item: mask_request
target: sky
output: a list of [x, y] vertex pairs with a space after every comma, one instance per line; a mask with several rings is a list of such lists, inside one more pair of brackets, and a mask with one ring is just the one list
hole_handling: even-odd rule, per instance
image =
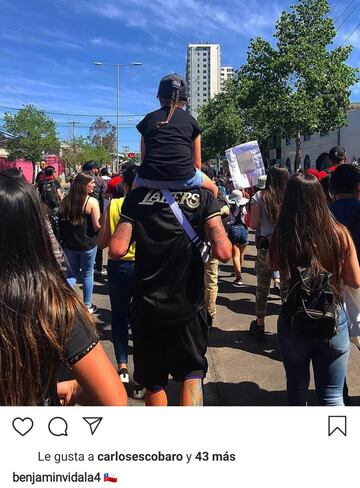
[[[139, 136], [134, 126], [143, 116], [158, 107], [156, 96], [158, 83], [161, 77], [172, 72], [185, 75], [187, 44], [201, 42], [221, 44], [221, 65], [239, 68], [246, 60], [247, 47], [251, 38], [259, 36], [271, 41], [275, 24], [282, 10], [288, 10], [295, 0], [155, 0], [0, 0], [0, 127], [4, 112], [13, 112], [8, 107], [17, 108], [30, 103], [47, 112], [56, 121], [59, 135], [63, 139], [71, 139], [71, 122], [76, 121], [75, 134], [86, 136], [92, 122], [100, 115], [115, 123], [116, 103], [116, 76], [114, 67], [94, 66], [93, 61], [127, 64], [142, 61], [143, 67], [128, 66], [120, 68], [120, 149], [127, 145], [131, 151], [139, 149]], [[360, 2], [356, 0], [331, 0], [332, 15], [339, 29], [334, 46], [341, 44], [360, 22]], [[360, 26], [346, 43], [351, 43], [354, 48], [349, 61], [352, 66], [360, 66]], [[352, 101], [360, 101], [360, 84], [353, 88]]]

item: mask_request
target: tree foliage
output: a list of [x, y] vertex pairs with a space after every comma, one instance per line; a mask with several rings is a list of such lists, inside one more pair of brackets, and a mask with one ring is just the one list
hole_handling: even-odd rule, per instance
[[22, 158], [30, 160], [33, 164], [33, 179], [35, 175], [35, 164], [43, 158], [44, 154], [52, 152], [58, 151], [59, 147], [59, 141], [57, 137], [55, 122], [42, 111], [37, 109], [32, 105], [26, 105], [15, 114], [5, 113], [4, 118], [4, 126], [7, 132], [15, 136], [15, 140], [10, 140], [7, 144], [7, 149], [10, 159], [18, 159]]
[[[351, 51], [351, 46], [332, 48], [336, 32], [333, 21], [329, 15], [329, 5], [327, 0], [300, 0], [287, 11], [283, 11], [275, 27], [275, 35], [276, 42], [273, 47], [269, 42], [259, 37], [250, 41], [246, 64], [241, 67], [235, 81], [237, 87], [235, 91], [233, 85], [227, 85], [226, 90], [230, 96], [221, 98], [227, 102], [221, 109], [224, 114], [234, 111], [239, 115], [242, 121], [240, 132], [258, 139], [260, 143], [279, 132], [284, 136], [296, 137], [296, 158], [298, 165], [300, 160], [300, 136], [318, 131], [329, 131], [345, 125], [350, 102], [350, 89], [358, 79], [358, 70], [345, 64]], [[222, 127], [229, 132], [222, 138], [230, 140], [234, 132], [233, 127], [228, 130], [226, 124]], [[216, 128], [207, 128], [208, 133], [214, 133]], [[207, 106], [203, 109], [202, 114], [208, 111]], [[214, 124], [219, 121], [213, 116]], [[208, 105], [215, 104], [211, 100]], [[211, 122], [208, 116], [207, 122]]]
[[228, 90], [217, 95], [204, 106], [200, 109], [199, 120], [200, 127], [202, 128], [202, 153], [205, 160], [224, 153], [225, 150], [238, 142], [243, 136], [243, 121], [234, 101], [231, 97], [232, 90], [229, 85]]
[[63, 149], [62, 159], [63, 159], [68, 170], [78, 171], [85, 162], [93, 159], [103, 165], [105, 165], [111, 161], [111, 155], [105, 146], [100, 144], [96, 146], [92, 145], [86, 138], [80, 137], [68, 143], [68, 148]]
[[91, 126], [89, 132], [89, 138], [92, 145], [96, 147], [103, 146], [110, 154], [114, 154], [116, 151], [116, 128], [109, 120], [105, 120], [101, 117], [98, 117]]

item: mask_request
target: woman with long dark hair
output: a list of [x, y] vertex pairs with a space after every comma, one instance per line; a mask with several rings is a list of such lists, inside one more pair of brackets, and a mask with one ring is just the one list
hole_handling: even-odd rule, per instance
[[[278, 321], [278, 333], [280, 349], [287, 377], [288, 404], [293, 405], [305, 405], [310, 376], [310, 361], [313, 365], [317, 395], [320, 405], [343, 405], [343, 389], [349, 354], [349, 335], [346, 317], [341, 302], [343, 284], [356, 288], [360, 287], [360, 270], [355, 248], [349, 233], [345, 227], [335, 221], [330, 212], [320, 184], [313, 175], [299, 173], [290, 178], [277, 224], [272, 239], [268, 259], [271, 269], [279, 269], [284, 281], [287, 298]], [[325, 329], [310, 328], [307, 318], [295, 328], [293, 315], [289, 314], [290, 296], [294, 297], [299, 283], [299, 273], [304, 277], [305, 273], [317, 281], [322, 276], [327, 276], [330, 290], [327, 290], [327, 303], [331, 303], [329, 292], [335, 305], [333, 315], [327, 315], [330, 321], [332, 316], [335, 329], [331, 334], [325, 334]], [[326, 306], [324, 294], [319, 305]], [[304, 305], [307, 295], [300, 294]], [[291, 314], [299, 314], [298, 310], [292, 309]], [[321, 286], [313, 289], [318, 293]], [[308, 282], [307, 293], [311, 289]]]
[[97, 232], [100, 228], [100, 214], [99, 203], [95, 198], [90, 196], [94, 189], [95, 184], [94, 175], [90, 172], [79, 172], [75, 178], [71, 186], [69, 191], [63, 199], [60, 210], [62, 234], [64, 250], [66, 256], [67, 280], [71, 287], [74, 287], [78, 278], [81, 278], [83, 286], [83, 298], [85, 305], [90, 313], [96, 313], [97, 307], [92, 302], [92, 298], [94, 275], [94, 266], [97, 248], [96, 245], [96, 236]]
[[[0, 406], [52, 405], [69, 404], [76, 402], [97, 405], [126, 405], [126, 393], [115, 371], [100, 344], [91, 316], [67, 283], [53, 253], [44, 210], [36, 190], [22, 178], [5, 170], [0, 173], [0, 216], [2, 224], [0, 230]], [[59, 383], [57, 395], [57, 372], [61, 362], [71, 368], [75, 381]]]
[[265, 320], [268, 296], [270, 289], [272, 274], [266, 263], [266, 258], [272, 235], [282, 203], [286, 187], [289, 177], [289, 172], [286, 168], [276, 164], [271, 167], [268, 173], [264, 190], [260, 190], [253, 196], [251, 204], [251, 229], [258, 229], [259, 236], [256, 243], [257, 250], [257, 254], [255, 267], [257, 279], [256, 298], [256, 320], [253, 320], [250, 325], [250, 332], [258, 339], [263, 340], [265, 332]]

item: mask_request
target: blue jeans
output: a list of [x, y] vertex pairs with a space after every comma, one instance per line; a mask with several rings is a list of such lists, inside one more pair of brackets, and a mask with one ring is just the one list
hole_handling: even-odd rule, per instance
[[194, 176], [186, 180], [163, 181], [157, 180], [153, 180], [142, 178], [137, 175], [135, 178], [135, 182], [138, 186], [145, 187], [153, 189], [163, 189], [180, 190], [184, 190], [196, 187], [201, 187], [204, 182], [204, 174], [200, 170], [196, 169]]
[[229, 239], [233, 245], [237, 244], [238, 245], [247, 245], [248, 243], [248, 231], [243, 225], [239, 224], [234, 224], [229, 227], [228, 235]]
[[339, 317], [339, 327], [338, 334], [328, 341], [309, 337], [295, 333], [286, 325], [281, 315], [278, 320], [278, 337], [280, 350], [287, 377], [287, 397], [289, 406], [305, 406], [307, 402], [307, 394], [310, 378], [310, 362], [312, 362], [317, 396], [320, 405], [333, 406], [343, 406], [343, 390], [349, 355], [350, 347], [348, 325], [345, 313], [341, 307]]
[[77, 281], [81, 279], [83, 286], [83, 300], [86, 307], [89, 308], [92, 303], [92, 299], [94, 276], [94, 264], [96, 255], [97, 247], [84, 251], [77, 251], [66, 248], [64, 250], [66, 258], [66, 277], [69, 284], [73, 289]]
[[129, 307], [133, 292], [133, 283], [134, 261], [125, 261], [123, 260], [115, 261], [108, 259], [108, 282], [111, 307], [111, 319], [112, 337], [117, 364], [128, 362], [128, 325]]

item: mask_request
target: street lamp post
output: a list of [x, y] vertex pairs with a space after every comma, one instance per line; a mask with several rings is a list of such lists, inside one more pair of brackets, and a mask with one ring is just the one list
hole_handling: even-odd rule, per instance
[[142, 62], [135, 62], [127, 64], [123, 64], [117, 63], [113, 64], [109, 63], [105, 63], [98, 61], [92, 63], [97, 66], [111, 66], [116, 68], [116, 171], [119, 171], [119, 118], [120, 86], [120, 67], [137, 66], [142, 66]]

